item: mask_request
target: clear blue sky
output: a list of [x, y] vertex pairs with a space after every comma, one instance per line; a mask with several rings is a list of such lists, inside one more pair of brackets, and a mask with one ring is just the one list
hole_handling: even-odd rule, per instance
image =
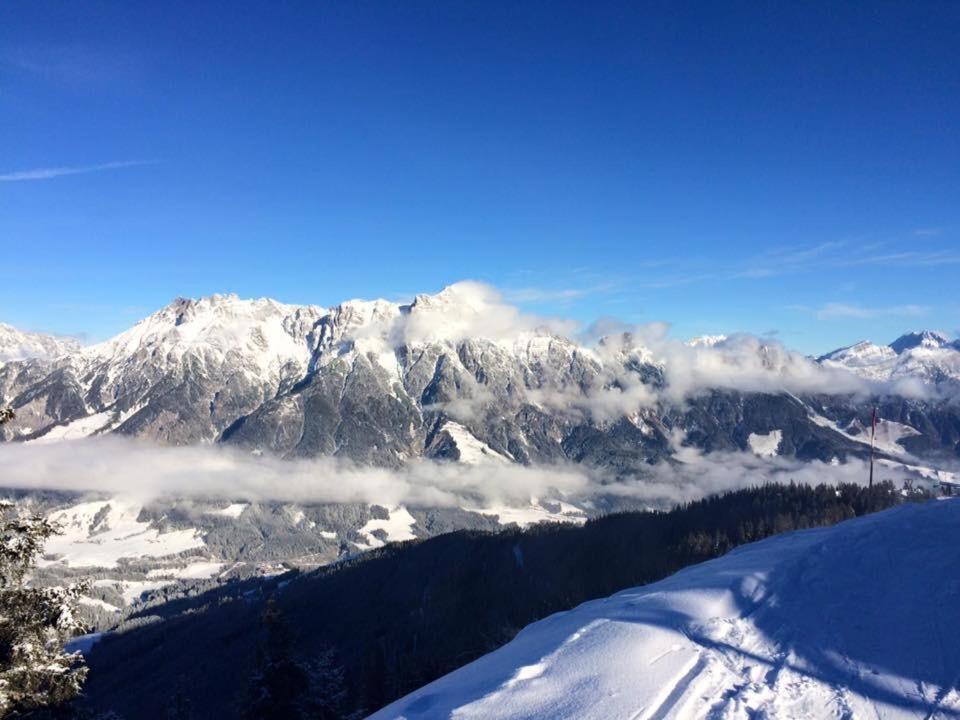
[[960, 328], [960, 2], [914, 2], [578, 2], [57, 2], [6, 0], [0, 8], [0, 319], [27, 328], [105, 337], [176, 297], [226, 292], [327, 305], [352, 297], [402, 298], [465, 278], [491, 282], [531, 311], [589, 319], [610, 315], [632, 322], [670, 320], [680, 335], [728, 331], [776, 332], [787, 345], [815, 353], [862, 338], [888, 341], [907, 328]]

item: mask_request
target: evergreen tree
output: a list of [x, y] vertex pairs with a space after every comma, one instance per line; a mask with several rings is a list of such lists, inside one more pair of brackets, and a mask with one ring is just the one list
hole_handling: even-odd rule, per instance
[[75, 613], [83, 587], [55, 588], [35, 588], [26, 586], [26, 578], [49, 537], [60, 532], [55, 525], [42, 516], [23, 516], [11, 502], [0, 502], [0, 717], [15, 717], [41, 708], [61, 705], [78, 695], [87, 672], [79, 653], [65, 653], [63, 647], [66, 640], [84, 629]]
[[184, 678], [181, 677], [178, 682], [176, 692], [171, 700], [166, 712], [167, 720], [190, 720], [192, 717], [192, 704], [184, 690]]
[[333, 648], [326, 648], [317, 656], [300, 664], [305, 673], [308, 681], [307, 691], [298, 704], [302, 717], [314, 720], [350, 720], [363, 717], [366, 713], [361, 709], [348, 713], [349, 702], [348, 693], [346, 688], [343, 668], [336, 661], [336, 656]]
[[258, 665], [250, 677], [242, 714], [246, 720], [345, 720], [361, 717], [361, 713], [347, 714], [347, 695], [342, 668], [336, 664], [333, 649], [327, 649], [311, 659], [300, 660], [293, 658], [291, 633], [287, 621], [275, 601], [271, 598], [267, 603], [261, 619], [264, 638], [258, 651]]

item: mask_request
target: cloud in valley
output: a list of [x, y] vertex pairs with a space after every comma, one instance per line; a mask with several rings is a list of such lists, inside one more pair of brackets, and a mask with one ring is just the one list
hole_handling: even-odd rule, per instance
[[[580, 466], [467, 465], [419, 460], [400, 470], [359, 466], [333, 459], [289, 460], [254, 455], [219, 446], [163, 447], [125, 438], [106, 437], [38, 445], [0, 444], [0, 464], [4, 469], [2, 486], [13, 488], [101, 493], [144, 501], [166, 497], [309, 503], [363, 503], [393, 506], [402, 504], [413, 507], [476, 507], [525, 506], [532, 498], [565, 499], [575, 504], [600, 494], [626, 498], [651, 506], [664, 507], [724, 491], [772, 482], [838, 483], [866, 481], [866, 464], [857, 460], [835, 465], [784, 458], [762, 458], [741, 451], [705, 454], [691, 448], [678, 447], [675, 462], [659, 463], [642, 474], [620, 479]], [[900, 482], [909, 475], [904, 469], [884, 467], [879, 478]]]

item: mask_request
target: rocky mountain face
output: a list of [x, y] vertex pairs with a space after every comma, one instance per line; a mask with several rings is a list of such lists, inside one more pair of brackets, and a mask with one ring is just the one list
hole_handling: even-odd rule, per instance
[[9, 363], [0, 370], [0, 391], [18, 414], [10, 429], [18, 439], [59, 439], [115, 432], [130, 434], [176, 444], [216, 440], [224, 428], [297, 382], [305, 373], [311, 358], [312, 331], [321, 312], [318, 308], [286, 306], [271, 300], [241, 301], [232, 297], [215, 296], [196, 301], [180, 299], [107, 342], [84, 348], [51, 361], [39, 358]]
[[404, 305], [382, 301], [350, 301], [328, 310], [226, 296], [176, 301], [109, 341], [67, 352], [7, 362], [0, 370], [0, 394], [18, 415], [3, 431], [7, 441], [35, 442], [112, 433], [148, 438], [165, 444], [223, 443], [286, 457], [334, 456], [391, 468], [421, 457], [472, 462], [577, 462], [629, 473], [673, 454], [679, 442], [707, 451], [743, 450], [827, 461], [866, 454], [870, 409], [877, 404], [892, 440], [881, 452], [960, 453], [960, 412], [951, 397], [960, 382], [960, 347], [936, 333], [911, 333], [886, 346], [861, 343], [812, 360], [757, 339], [715, 337], [687, 344], [623, 333], [586, 347], [564, 336], [562, 330], [525, 317], [481, 287], [459, 284]]

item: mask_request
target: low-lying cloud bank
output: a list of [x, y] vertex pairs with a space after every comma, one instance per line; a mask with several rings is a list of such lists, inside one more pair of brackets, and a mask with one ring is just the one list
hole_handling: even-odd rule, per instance
[[[106, 493], [145, 501], [162, 498], [222, 498], [234, 500], [310, 503], [356, 503], [419, 507], [470, 507], [525, 506], [532, 498], [583, 501], [603, 495], [625, 498], [655, 506], [666, 506], [719, 492], [771, 482], [830, 483], [866, 482], [867, 468], [861, 460], [834, 465], [783, 458], [760, 458], [748, 453], [705, 453], [680, 447], [673, 463], [660, 463], [641, 476], [617, 480], [581, 466], [526, 467], [517, 465], [468, 466], [447, 462], [419, 461], [397, 470], [357, 466], [334, 459], [288, 460], [255, 455], [217, 446], [163, 447], [125, 438], [105, 437], [40, 445], [0, 444], [1, 486], [8, 488]], [[899, 483], [912, 475], [905, 468], [883, 467], [877, 477]]]

